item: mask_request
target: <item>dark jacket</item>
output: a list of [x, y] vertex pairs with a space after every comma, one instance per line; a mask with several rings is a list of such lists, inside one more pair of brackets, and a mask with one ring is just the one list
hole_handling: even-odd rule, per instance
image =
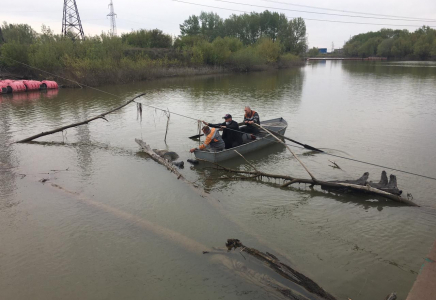
[[237, 122], [233, 120], [228, 125], [224, 122], [219, 124], [212, 124], [210, 123], [208, 124], [210, 127], [219, 128], [222, 126], [226, 126], [228, 128], [233, 130], [231, 130], [223, 129], [223, 132], [222, 137], [226, 145], [226, 149], [237, 146], [242, 144], [242, 138], [241, 133], [237, 131], [239, 131], [239, 126]]

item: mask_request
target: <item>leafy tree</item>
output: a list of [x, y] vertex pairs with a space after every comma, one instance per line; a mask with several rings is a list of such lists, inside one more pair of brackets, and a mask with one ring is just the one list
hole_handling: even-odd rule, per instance
[[405, 30], [382, 29], [377, 32], [369, 32], [353, 36], [344, 46], [344, 53], [346, 56], [357, 57], [357, 56], [364, 57], [375, 55], [388, 57], [418, 59], [427, 59], [435, 54], [433, 47], [436, 36], [436, 30], [426, 26], [424, 26], [413, 32]]
[[183, 24], [180, 25], [180, 29], [181, 33], [182, 36], [189, 35], [196, 35], [200, 34], [200, 28], [199, 19], [197, 16], [193, 15], [189, 17], [187, 21], [186, 19]]
[[2, 28], [2, 34], [5, 41], [6, 42], [14, 42], [12, 41], [22, 44], [29, 44], [33, 43], [36, 39], [37, 38], [37, 34], [29, 25], [25, 24], [9, 24], [5, 22], [4, 21], [1, 30]]
[[431, 55], [436, 57], [436, 38], [433, 42], [431, 53]]
[[355, 57], [358, 56], [358, 50], [360, 47], [361, 43], [359, 41], [355, 41], [353, 42], [347, 42], [344, 46], [344, 54], [347, 56]]
[[366, 57], [375, 56], [377, 53], [377, 49], [382, 40], [382, 38], [378, 37], [373, 37], [369, 39], [359, 47], [358, 51], [358, 55], [361, 57]]
[[424, 59], [428, 58], [431, 54], [431, 47], [432, 45], [423, 37], [424, 38], [420, 38], [415, 44], [414, 47], [414, 51], [413, 53], [419, 57], [419, 58]]
[[204, 36], [206, 40], [210, 41], [210, 42], [214, 40], [218, 37], [223, 36], [223, 19], [218, 16], [218, 14], [211, 12], [210, 13], [202, 12], [199, 17], [199, 19], [201, 23], [201, 27], [200, 31], [203, 36]]
[[133, 31], [126, 34], [122, 34], [122, 42], [136, 47], [147, 48], [170, 48], [172, 45], [172, 38], [169, 34], [164, 34], [161, 30], [157, 29], [150, 30], [140, 29], [142, 30]]
[[202, 12], [199, 17], [191, 16], [180, 25], [181, 31], [181, 37], [188, 36], [202, 35], [204, 39], [211, 42], [218, 37], [233, 37], [238, 39], [245, 45], [254, 45], [262, 38], [270, 38], [273, 42], [280, 40], [282, 46], [285, 51], [291, 52], [297, 54], [301, 54], [305, 52], [307, 48], [306, 35], [306, 27], [303, 19], [299, 18], [288, 21], [285, 15], [267, 10], [261, 13], [252, 12], [239, 15], [232, 14], [230, 17], [224, 20], [214, 13], [208, 13]]
[[393, 38], [389, 38], [384, 40], [378, 45], [377, 50], [377, 55], [379, 56], [386, 57], [390, 57], [392, 56], [392, 52], [391, 51], [394, 43], [394, 39]]
[[22, 44], [16, 41], [11, 41], [2, 45], [1, 50], [1, 55], [7, 59], [1, 59], [1, 64], [18, 70], [22, 70], [22, 65], [13, 61], [14, 60], [19, 61], [23, 63], [29, 63], [29, 58], [28, 45]]
[[305, 53], [307, 49], [306, 26], [304, 20], [301, 17], [290, 20], [288, 26], [288, 36], [289, 38], [285, 47], [285, 50], [294, 54], [298, 54]]
[[221, 65], [225, 63], [230, 56], [231, 52], [228, 41], [220, 37], [217, 37], [212, 43], [212, 49], [211, 58], [210, 60], [212, 64], [217, 65]]
[[315, 47], [314, 47], [308, 51], [308, 56], [310, 57], [314, 57], [318, 55], [319, 53], [319, 48]]
[[280, 55], [281, 51], [281, 45], [279, 41], [274, 42], [272, 39], [266, 37], [258, 40], [257, 45], [257, 49], [259, 56], [260, 56], [267, 61], [266, 62], [272, 63], [277, 61]]
[[203, 42], [204, 40], [204, 38], [203, 37], [199, 35], [195, 35], [191, 36], [189, 35], [185, 35], [187, 36], [182, 36], [176, 39], [173, 46], [177, 49], [182, 49], [191, 48], [197, 44]]

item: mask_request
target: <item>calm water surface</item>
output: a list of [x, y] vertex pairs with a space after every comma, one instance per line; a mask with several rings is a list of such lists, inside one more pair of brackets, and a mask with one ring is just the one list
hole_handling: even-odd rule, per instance
[[[20, 94], [0, 97], [0, 299], [267, 299], [273, 296], [237, 267], [240, 262], [259, 272], [274, 277], [265, 267], [236, 253], [225, 255], [202, 255], [202, 248], [223, 247], [227, 238], [238, 238], [248, 246], [273, 253], [310, 277], [339, 299], [382, 299], [393, 290], [404, 300], [436, 236], [436, 181], [387, 170], [397, 176], [399, 187], [412, 195], [419, 208], [406, 207], [372, 197], [356, 195], [334, 195], [300, 185], [287, 189], [279, 189], [275, 182], [236, 182], [222, 179], [223, 173], [208, 168], [187, 166], [181, 171], [188, 179], [196, 182], [209, 196], [203, 197], [139, 151], [135, 138], [142, 138], [154, 147], [178, 152], [183, 160], [193, 157], [187, 150], [199, 144], [186, 137], [196, 134], [197, 125], [195, 121], [171, 115], [167, 143], [163, 141], [167, 119], [162, 113], [145, 107], [141, 124], [134, 104], [108, 116], [109, 122], [99, 121], [40, 139], [33, 144], [11, 144], [18, 139], [87, 118], [119, 105], [136, 94], [146, 92], [141, 102], [216, 123], [227, 112], [240, 121], [247, 103], [265, 119], [283, 117], [290, 123], [286, 135], [332, 153], [436, 177], [436, 64], [401, 62], [319, 62], [297, 69], [273, 72], [167, 79], [101, 88], [120, 97], [117, 98], [89, 89], [64, 89], [52, 94]], [[302, 149], [295, 149], [301, 159], [318, 178], [331, 180], [357, 178], [367, 171], [374, 182], [379, 180], [382, 169], [334, 158], [343, 170], [333, 169], [327, 155], [310, 155]], [[268, 149], [245, 156], [260, 170], [304, 177], [308, 176], [282, 145], [276, 144]], [[246, 165], [242, 158], [226, 162], [227, 166], [244, 169]]]

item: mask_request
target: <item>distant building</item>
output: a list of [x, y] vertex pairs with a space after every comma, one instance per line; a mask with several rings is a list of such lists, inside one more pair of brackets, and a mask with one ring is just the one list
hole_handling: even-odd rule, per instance
[[334, 52], [333, 53], [339, 54], [343, 54], [344, 52], [344, 50], [342, 49], [334, 49]]
[[318, 49], [320, 54], [327, 54], [327, 48], [320, 48]]

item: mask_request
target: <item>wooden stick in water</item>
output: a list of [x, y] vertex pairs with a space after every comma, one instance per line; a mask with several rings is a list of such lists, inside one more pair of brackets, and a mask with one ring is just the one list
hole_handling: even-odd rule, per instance
[[136, 96], [135, 97], [124, 104], [109, 111], [94, 117], [81, 122], [75, 123], [68, 125], [49, 131], [38, 134], [24, 139], [16, 142], [17, 143], [22, 143], [29, 142], [37, 138], [44, 136], [50, 135], [55, 133], [60, 132], [66, 129], [90, 123], [92, 121], [99, 119], [103, 119], [107, 121], [105, 117], [105, 116], [118, 110], [126, 106], [131, 103], [136, 99], [146, 94], [144, 93], [141, 94]]

